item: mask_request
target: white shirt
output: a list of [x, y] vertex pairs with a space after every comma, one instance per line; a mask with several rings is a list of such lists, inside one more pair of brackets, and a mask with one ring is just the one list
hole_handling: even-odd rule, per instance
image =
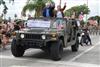
[[62, 13], [63, 12], [59, 11], [57, 13], [57, 18], [62, 18], [63, 16], [62, 17]]
[[78, 19], [77, 24], [77, 26], [80, 26], [80, 21]]

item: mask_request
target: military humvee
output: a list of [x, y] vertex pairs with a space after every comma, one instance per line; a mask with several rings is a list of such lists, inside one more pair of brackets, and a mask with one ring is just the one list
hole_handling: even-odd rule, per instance
[[79, 34], [78, 29], [76, 22], [78, 21], [74, 20], [69, 20], [62, 18], [56, 18], [52, 19], [48, 18], [34, 18], [32, 19], [27, 21], [25, 25], [26, 27], [26, 28], [21, 30], [15, 31], [16, 35], [11, 44], [11, 49], [12, 53], [15, 57], [19, 57], [23, 56], [24, 53], [26, 49], [30, 48], [34, 48], [41, 49], [46, 52], [48, 52], [53, 60], [60, 60], [62, 55], [63, 49], [64, 48], [70, 46], [71, 46], [72, 51], [76, 52], [77, 51], [78, 51], [79, 46], [79, 42], [78, 38]]

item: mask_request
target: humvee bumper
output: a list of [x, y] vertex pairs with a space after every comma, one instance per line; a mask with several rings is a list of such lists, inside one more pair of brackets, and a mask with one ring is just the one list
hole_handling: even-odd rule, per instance
[[54, 41], [58, 41], [55, 39], [50, 39], [46, 40], [48, 39], [44, 40], [32, 39], [16, 39], [16, 45], [20, 45], [30, 47], [41, 47], [46, 46], [48, 42]]

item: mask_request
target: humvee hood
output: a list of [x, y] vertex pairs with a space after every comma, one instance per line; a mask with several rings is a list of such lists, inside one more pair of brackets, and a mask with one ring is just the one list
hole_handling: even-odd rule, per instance
[[45, 28], [41, 29], [43, 28], [34, 28], [30, 29], [27, 28], [23, 29], [15, 32], [22, 33], [31, 33], [44, 34], [48, 34], [53, 32], [57, 32], [57, 29], [53, 29], [47, 28], [43, 29]]

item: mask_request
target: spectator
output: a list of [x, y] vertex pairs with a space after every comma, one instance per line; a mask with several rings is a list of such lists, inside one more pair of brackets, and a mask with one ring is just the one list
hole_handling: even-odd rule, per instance
[[3, 35], [2, 42], [3, 49], [7, 49], [5, 48], [6, 46], [7, 44], [8, 46], [10, 35], [7, 33]]
[[21, 21], [17, 21], [15, 25], [14, 26], [14, 31], [19, 30], [21, 29], [20, 24]]
[[14, 28], [14, 24], [11, 22], [8, 23], [9, 27], [9, 30], [11, 33]]
[[7, 23], [7, 21], [4, 21], [3, 25], [2, 26], [1, 33], [2, 31], [2, 41], [1, 39], [3, 49], [7, 49], [5, 48], [6, 46], [9, 42], [10, 35], [9, 31], [9, 27]]
[[0, 47], [1, 49], [2, 39], [2, 25], [0, 23]]
[[[91, 39], [89, 33], [89, 32], [88, 28], [85, 24], [83, 29], [84, 33], [90, 44], [91, 46], [92, 44]], [[86, 40], [86, 39], [85, 38], [85, 40]]]

